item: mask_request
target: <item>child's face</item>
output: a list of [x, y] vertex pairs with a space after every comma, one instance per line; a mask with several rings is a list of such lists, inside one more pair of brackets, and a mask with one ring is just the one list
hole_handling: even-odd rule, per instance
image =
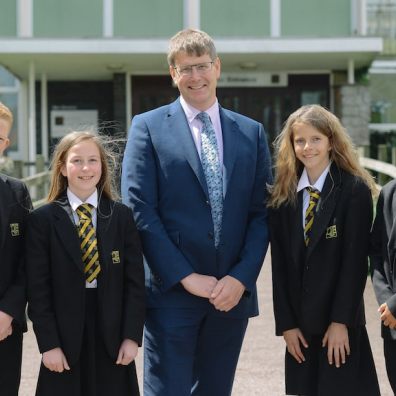
[[4, 151], [9, 145], [10, 142], [8, 136], [11, 128], [11, 124], [8, 120], [0, 119], [0, 156], [2, 156]]
[[316, 172], [323, 172], [330, 162], [330, 154], [331, 146], [328, 137], [326, 136], [317, 129], [311, 125], [300, 122], [293, 125], [293, 144], [296, 156], [304, 165], [308, 172], [312, 170]]
[[84, 201], [94, 192], [102, 174], [102, 170], [100, 153], [98, 147], [94, 141], [90, 140], [85, 140], [71, 147], [67, 154], [65, 163], [61, 169], [62, 175], [68, 178], [68, 186], [73, 193], [83, 201]]

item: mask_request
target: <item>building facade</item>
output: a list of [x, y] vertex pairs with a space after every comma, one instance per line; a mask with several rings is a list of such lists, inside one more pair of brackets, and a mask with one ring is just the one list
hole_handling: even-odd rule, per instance
[[133, 115], [169, 102], [179, 96], [169, 76], [166, 56], [168, 41], [173, 34], [186, 27], [199, 28], [209, 33], [215, 40], [222, 64], [222, 76], [219, 82], [218, 97], [222, 106], [235, 110], [263, 122], [270, 140], [278, 134], [284, 121], [290, 113], [303, 104], [319, 103], [335, 111], [343, 120], [357, 144], [367, 144], [370, 107], [370, 96], [362, 78], [374, 59], [382, 50], [382, 38], [367, 35], [367, 0], [215, 0], [69, 0], [64, 2], [51, 0], [3, 0], [0, 16], [0, 63], [4, 68], [0, 75], [0, 99], [11, 106], [18, 116], [13, 132], [13, 145], [10, 154], [15, 158], [34, 162], [37, 153], [41, 153], [48, 159], [52, 144], [70, 129], [90, 125], [106, 129], [110, 133], [126, 134]]

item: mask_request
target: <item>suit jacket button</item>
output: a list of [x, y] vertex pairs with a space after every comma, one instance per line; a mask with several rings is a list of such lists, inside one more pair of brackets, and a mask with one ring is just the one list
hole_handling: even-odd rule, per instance
[[210, 202], [208, 200], [204, 203], [207, 203], [205, 204], [210, 206]]
[[211, 232], [209, 232], [208, 235], [209, 239], [213, 239], [214, 238], [214, 234]]

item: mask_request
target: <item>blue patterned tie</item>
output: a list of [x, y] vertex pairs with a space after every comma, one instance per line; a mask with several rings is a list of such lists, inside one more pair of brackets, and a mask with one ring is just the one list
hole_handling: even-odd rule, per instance
[[195, 117], [201, 121], [203, 125], [201, 133], [201, 160], [204, 173], [206, 179], [211, 207], [211, 211], [214, 229], [214, 242], [216, 247], [218, 246], [220, 239], [222, 221], [223, 203], [223, 193], [222, 174], [219, 159], [216, 136], [212, 123], [208, 114], [204, 112], [201, 112]]

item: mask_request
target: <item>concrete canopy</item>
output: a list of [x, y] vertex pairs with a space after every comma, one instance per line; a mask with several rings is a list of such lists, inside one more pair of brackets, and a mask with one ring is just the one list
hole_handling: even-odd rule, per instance
[[[26, 38], [0, 38], [0, 64], [22, 80], [29, 79], [29, 66], [33, 61], [36, 75], [45, 74], [48, 80], [110, 80], [113, 74], [127, 72], [139, 74], [166, 74], [168, 70], [166, 59], [168, 39], [158, 40], [106, 39], [48, 39]], [[307, 38], [289, 39], [285, 38], [267, 39], [230, 39], [214, 38], [224, 71], [235, 72], [245, 69], [259, 71], [318, 71], [347, 70], [349, 61], [353, 61], [355, 69], [369, 66], [373, 60], [382, 50], [382, 39], [369, 37], [350, 37], [346, 38]]]

